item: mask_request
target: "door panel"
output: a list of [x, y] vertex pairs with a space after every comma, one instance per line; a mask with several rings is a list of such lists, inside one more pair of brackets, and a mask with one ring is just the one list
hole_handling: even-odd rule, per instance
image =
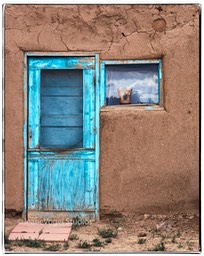
[[83, 94], [83, 88], [80, 86], [71, 86], [67, 87], [57, 86], [46, 86], [41, 88], [41, 95], [44, 96], [55, 96], [56, 94], [56, 89], [57, 87], [58, 95], [61, 96], [82, 96]]
[[49, 148], [53, 147], [56, 148], [65, 148], [69, 149], [74, 148], [82, 148], [83, 146], [82, 141], [83, 131], [82, 127], [42, 127], [41, 130], [41, 138], [42, 136], [41, 142], [41, 146], [44, 148]]
[[67, 96], [59, 97], [57, 96], [53, 97], [47, 96], [43, 96], [42, 103], [42, 107], [41, 112], [42, 110], [42, 115], [45, 114], [51, 114], [58, 115], [56, 114], [62, 115], [63, 114], [67, 115], [72, 114], [81, 114], [83, 110], [83, 99], [81, 95], [80, 97], [74, 96]]
[[95, 106], [95, 59], [91, 57], [30, 57], [28, 61], [28, 165], [28, 211], [55, 212], [55, 211], [70, 212], [77, 215], [90, 212], [91, 217], [96, 210], [96, 187], [95, 144], [96, 129], [95, 126], [96, 115]]
[[82, 127], [83, 125], [83, 114], [73, 115], [54, 115], [44, 114], [42, 119], [41, 120], [41, 125], [44, 126], [57, 126], [55, 127], [62, 126], [78, 126]]
[[56, 159], [45, 159], [33, 160], [29, 161], [29, 177], [30, 183], [29, 192], [28, 196], [30, 209], [42, 211], [86, 211], [94, 210], [94, 161], [86, 160], [64, 160], [55, 158]]
[[61, 69], [53, 70], [54, 69], [47, 70], [43, 70], [42, 68], [41, 75], [41, 86], [44, 87], [77, 87], [77, 86], [81, 87], [83, 83], [83, 70], [81, 69]]
[[[63, 147], [67, 145], [65, 140], [64, 143], [59, 142], [64, 138], [64, 133], [68, 133], [70, 138], [77, 137], [74, 141], [67, 144], [68, 147], [72, 147], [76, 144], [81, 144], [77, 146], [82, 148], [82, 140], [83, 132], [82, 134], [83, 118], [83, 70], [71, 70], [42, 70], [41, 73], [41, 130], [42, 128], [41, 137], [41, 146], [56, 146], [61, 144]], [[56, 132], [56, 136], [52, 136], [53, 140], [56, 138], [56, 142], [49, 143], [47, 140], [47, 137], [49, 141], [50, 134], [55, 134]], [[60, 132], [60, 128], [55, 128], [61, 126], [63, 132]], [[49, 115], [49, 118], [46, 116]]]

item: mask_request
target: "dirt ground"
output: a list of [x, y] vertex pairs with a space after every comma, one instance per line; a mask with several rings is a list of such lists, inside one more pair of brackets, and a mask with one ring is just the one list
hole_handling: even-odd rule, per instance
[[[199, 241], [199, 215], [195, 213], [177, 213], [179, 214], [155, 215], [145, 214], [141, 215], [117, 217], [108, 217], [104, 218], [98, 222], [92, 222], [87, 225], [75, 225], [72, 230], [68, 243], [28, 243], [24, 243], [17, 241], [10, 242], [5, 238], [5, 251], [14, 252], [43, 252], [47, 251], [70, 252], [84, 252], [88, 251], [97, 252], [138, 252], [153, 251], [176, 252], [197, 252], [200, 250]], [[23, 220], [17, 218], [5, 218], [5, 237], [9, 236], [8, 235], [18, 222]], [[106, 233], [101, 231], [110, 229], [108, 233], [110, 237], [113, 230], [113, 237], [109, 238], [103, 238], [101, 233]], [[78, 248], [80, 244], [82, 248]], [[96, 237], [97, 239], [93, 241]]]

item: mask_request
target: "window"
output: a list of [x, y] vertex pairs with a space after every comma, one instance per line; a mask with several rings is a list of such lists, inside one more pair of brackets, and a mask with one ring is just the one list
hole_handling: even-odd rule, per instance
[[101, 76], [102, 82], [105, 86], [104, 91], [104, 105], [109, 106], [119, 106], [142, 105], [150, 105], [161, 106], [161, 82], [160, 84], [161, 76], [161, 60], [131, 60], [129, 61], [102, 61], [101, 66]]
[[41, 147], [47, 148], [51, 147], [62, 148], [82, 148], [83, 136], [83, 71], [78, 69], [74, 70], [74, 69], [55, 70], [49, 69], [51, 70], [41, 70], [41, 136], [40, 140], [41, 144]]

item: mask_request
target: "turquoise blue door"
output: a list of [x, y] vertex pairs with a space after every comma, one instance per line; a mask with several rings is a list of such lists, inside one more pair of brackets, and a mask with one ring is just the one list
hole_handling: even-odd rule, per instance
[[53, 217], [64, 213], [66, 217], [79, 216], [88, 216], [94, 218], [97, 216], [97, 194], [98, 188], [97, 188], [96, 147], [97, 137], [96, 120], [96, 110], [97, 100], [95, 91], [96, 62], [95, 57], [28, 57], [28, 114], [27, 143], [27, 204], [28, 216]]

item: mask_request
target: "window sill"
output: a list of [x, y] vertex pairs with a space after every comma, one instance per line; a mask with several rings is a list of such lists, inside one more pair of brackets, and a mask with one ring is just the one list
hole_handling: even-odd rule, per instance
[[134, 104], [130, 105], [118, 105], [108, 106], [102, 107], [100, 111], [102, 112], [117, 111], [123, 110], [142, 111], [165, 111], [164, 107], [159, 106], [155, 105], [137, 105]]

